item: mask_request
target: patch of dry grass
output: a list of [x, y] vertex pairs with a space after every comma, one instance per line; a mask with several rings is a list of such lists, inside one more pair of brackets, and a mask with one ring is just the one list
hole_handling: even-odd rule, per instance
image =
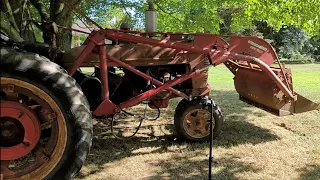
[[[225, 67], [218, 67], [210, 70], [210, 76], [209, 80], [213, 88], [211, 95], [220, 106], [225, 116], [225, 121], [222, 134], [214, 142], [214, 155], [215, 163], [213, 169], [213, 179], [308, 179], [313, 180], [320, 179], [320, 111], [316, 111], [284, 117], [278, 117], [251, 106], [238, 100], [238, 96], [233, 87], [232, 76]], [[93, 147], [85, 165], [76, 179], [91, 180], [105, 179], [116, 180], [155, 179], [207, 179], [208, 167], [208, 143], [188, 143], [177, 140], [172, 132], [173, 114], [178, 100], [173, 100], [168, 108], [162, 110], [161, 118], [156, 121], [144, 121], [141, 130], [132, 140], [119, 140], [110, 136], [110, 122], [106, 120], [95, 120]], [[320, 65], [292, 66], [295, 86], [301, 94], [306, 94], [320, 103]]]

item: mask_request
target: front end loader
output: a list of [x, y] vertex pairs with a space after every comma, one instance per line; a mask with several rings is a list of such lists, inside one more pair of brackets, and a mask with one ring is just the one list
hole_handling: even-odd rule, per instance
[[[203, 141], [209, 139], [208, 120], [210, 113], [206, 108], [201, 106], [201, 99], [209, 95], [210, 87], [207, 81], [209, 67], [216, 66], [223, 64], [234, 74], [234, 81], [235, 89], [239, 93], [240, 99], [262, 109], [277, 115], [282, 116], [319, 109], [320, 105], [305, 98], [293, 90], [291, 70], [280, 63], [277, 55], [271, 45], [261, 38], [238, 36], [221, 36], [212, 34], [196, 33], [177, 33], [141, 32], [112, 29], [103, 29], [92, 32], [82, 46], [73, 49], [65, 53], [61, 61], [62, 66], [66, 68], [71, 76], [78, 74], [79, 67], [95, 67], [94, 82], [98, 78], [101, 83], [101, 97], [98, 92], [95, 99], [101, 100], [93, 110], [93, 116], [105, 116], [117, 114], [123, 109], [134, 106], [143, 101], [147, 100], [151, 108], [166, 108], [170, 99], [178, 97], [184, 98], [178, 105], [175, 112], [175, 127], [178, 135], [185, 139], [193, 141]], [[221, 130], [222, 114], [220, 108], [216, 106], [216, 121], [215, 138]], [[114, 73], [116, 69], [121, 69], [124, 75], [122, 79]], [[93, 88], [84, 94], [92, 94]], [[79, 83], [84, 79], [78, 78]], [[111, 43], [105, 45], [106, 40]], [[278, 64], [277, 68], [271, 66]]]

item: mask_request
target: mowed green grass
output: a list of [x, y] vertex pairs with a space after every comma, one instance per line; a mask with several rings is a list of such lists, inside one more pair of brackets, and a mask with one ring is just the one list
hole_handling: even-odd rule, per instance
[[[212, 88], [211, 96], [221, 108], [224, 114], [223, 132], [214, 142], [213, 155], [214, 153], [213, 179], [289, 179], [304, 179], [315, 180], [320, 179], [320, 110], [283, 117], [278, 117], [238, 100], [238, 96], [233, 86], [233, 76], [224, 65], [209, 69], [209, 81]], [[168, 109], [163, 109], [161, 118], [155, 122], [149, 121], [144, 122], [141, 130], [134, 139], [126, 140], [120, 140], [113, 138], [110, 134], [110, 128], [108, 120], [95, 120], [94, 139], [93, 146], [85, 165], [76, 179], [113, 179], [117, 180], [148, 179], [207, 179], [209, 147], [207, 143], [189, 143], [176, 140], [172, 128], [174, 109], [179, 100], [172, 100]], [[301, 94], [315, 101], [320, 102], [320, 65], [309, 64], [311, 65], [288, 65], [292, 70], [293, 75], [294, 89]]]

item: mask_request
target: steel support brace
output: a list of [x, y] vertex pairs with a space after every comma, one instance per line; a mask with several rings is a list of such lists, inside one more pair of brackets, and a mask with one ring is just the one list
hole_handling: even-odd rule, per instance
[[[130, 71], [148, 80], [149, 80], [155, 84], [159, 86], [163, 85], [163, 83], [142, 72], [127, 64], [111, 56], [107, 55], [108, 59], [112, 61], [118, 65], [125, 68]], [[177, 90], [171, 87], [169, 87], [168, 90], [177, 95], [185, 99], [188, 99], [188, 96], [180, 91]]]
[[272, 70], [271, 68], [262, 61], [259, 59], [251, 56], [243, 55], [236, 53], [232, 53], [232, 52], [230, 53], [226, 53], [226, 55], [224, 56], [229, 57], [227, 58], [221, 59], [219, 60], [221, 61], [214, 61], [218, 66], [218, 64], [226, 62], [229, 59], [228, 58], [233, 58], [238, 59], [236, 60], [241, 60], [249, 62], [255, 62], [265, 74], [271, 78], [277, 85], [281, 90], [287, 97], [293, 99], [291, 100], [296, 100], [296, 97], [288, 88], [280, 79]]
[[168, 88], [180, 83], [195, 76], [200, 74], [204, 69], [200, 70], [197, 70], [193, 72], [186, 74], [183, 75], [178, 78], [177, 78], [166, 83], [161, 86], [158, 87], [147, 91], [136, 96], [137, 97], [132, 98], [127, 101], [123, 102], [124, 103], [119, 104], [119, 106], [121, 109], [133, 106], [134, 105], [135, 105], [143, 100], [147, 99], [152, 96], [164, 90], [168, 89]]
[[104, 44], [103, 46], [99, 46], [100, 64], [100, 78], [102, 83], [103, 91], [103, 99], [105, 100], [109, 100], [109, 95], [108, 78], [108, 74], [107, 57], [106, 48]]
[[[68, 74], [71, 76], [76, 72], [79, 67], [80, 67], [87, 57], [87, 56], [91, 54], [93, 49], [98, 45], [104, 45], [104, 42], [105, 38], [103, 32], [94, 32], [94, 35], [91, 37], [90, 35], [86, 41], [88, 40], [88, 42], [85, 48], [84, 49], [77, 58], [74, 63], [68, 70]], [[102, 61], [101, 57], [100, 60], [101, 61]], [[103, 60], [106, 61], [106, 59]]]
[[[110, 29], [106, 29], [105, 32], [108, 38], [115, 39], [117, 39], [132, 42], [146, 44], [162, 47], [169, 48], [186, 51], [198, 53], [203, 54], [208, 54], [210, 53], [212, 49], [210, 48], [199, 48], [199, 47], [181, 43], [177, 42], [157, 40], [145, 37], [144, 37], [133, 35], [128, 34], [120, 31]], [[216, 37], [216, 36], [211, 34], [207, 34], [204, 36], [212, 37]]]

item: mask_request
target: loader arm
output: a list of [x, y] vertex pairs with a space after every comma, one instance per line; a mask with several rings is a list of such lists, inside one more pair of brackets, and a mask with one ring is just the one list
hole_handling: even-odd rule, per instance
[[[273, 113], [279, 116], [282, 116], [314, 110], [320, 109], [320, 104], [311, 101], [297, 93], [293, 90], [291, 70], [282, 66], [274, 49], [269, 43], [262, 39], [257, 37], [226, 36], [222, 36], [210, 34], [170, 33], [160, 33], [162, 38], [159, 40], [128, 34], [122, 31], [106, 29], [106, 33], [109, 38], [125, 40], [131, 42], [146, 44], [185, 51], [204, 54], [207, 55], [212, 65], [216, 66], [223, 63], [235, 74], [234, 81], [235, 87], [240, 96], [240, 99], [257, 107]], [[185, 44], [172, 40], [184, 35], [194, 35], [194, 40], [192, 44]], [[280, 68], [270, 67], [276, 61]], [[224, 39], [229, 39], [229, 43]], [[153, 35], [158, 34], [153, 32]]]

